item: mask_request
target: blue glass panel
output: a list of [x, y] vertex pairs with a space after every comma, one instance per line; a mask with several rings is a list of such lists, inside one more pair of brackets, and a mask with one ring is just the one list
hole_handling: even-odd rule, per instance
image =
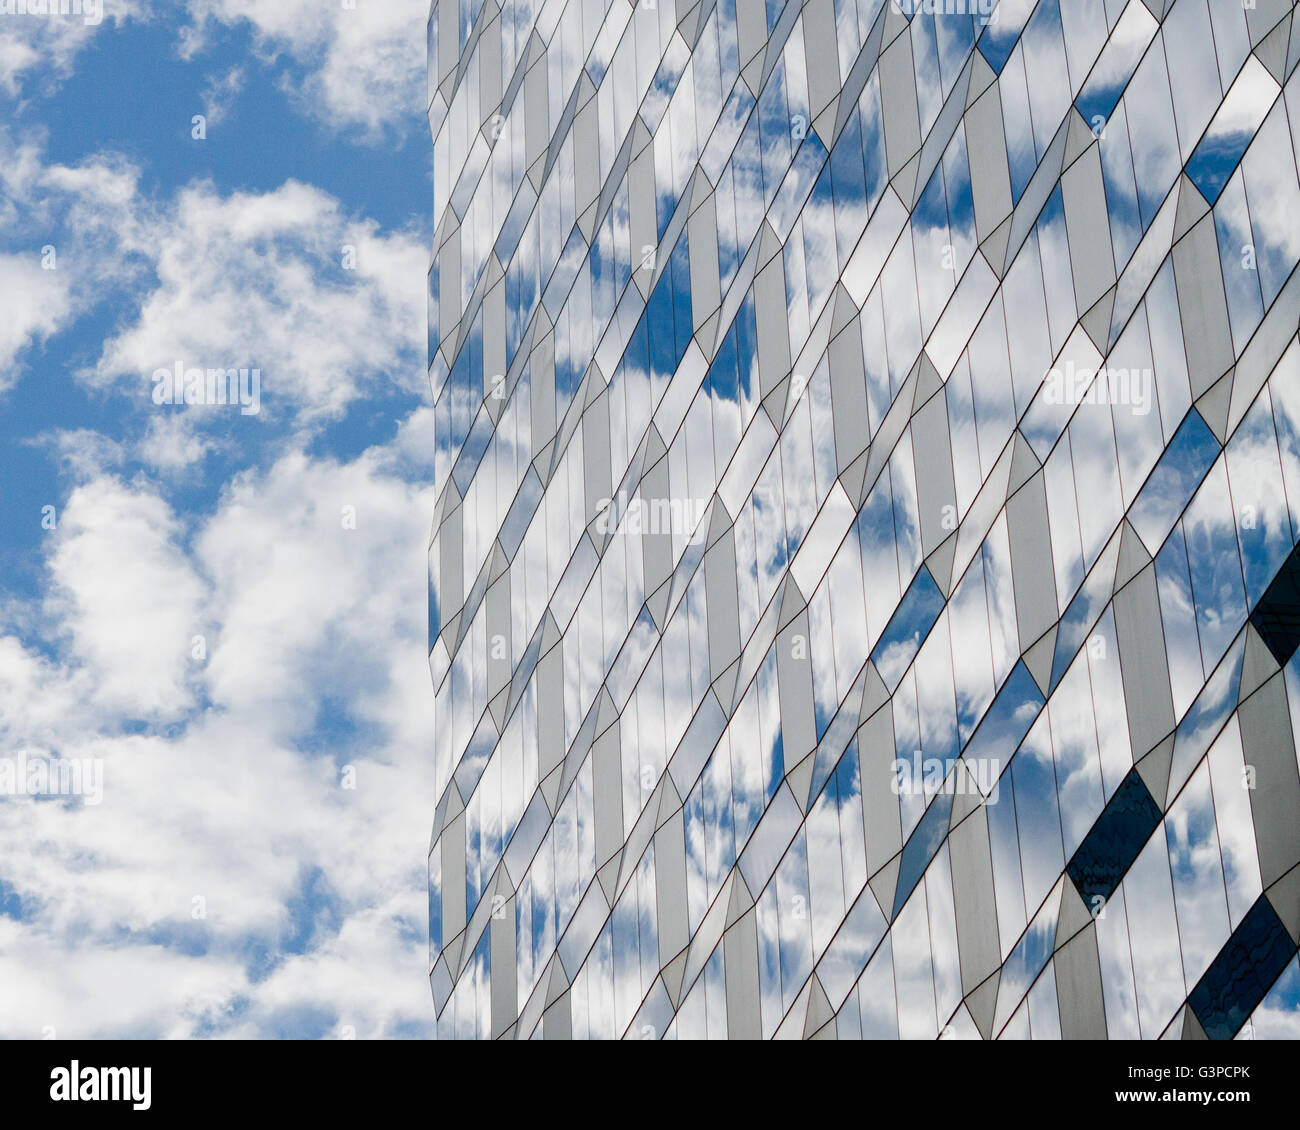
[[890, 916], [891, 922], [897, 917], [948, 833], [954, 793], [940, 792], [933, 801], [903, 848], [894, 902]]
[[433, 581], [433, 576], [431, 571], [428, 584], [428, 649], [432, 650], [440, 630], [440, 618], [436, 591]]
[[688, 241], [684, 233], [671, 255], [669, 271], [673, 305], [673, 319], [676, 362], [674, 369], [684, 355], [692, 336], [692, 317]]
[[1221, 450], [1217, 440], [1198, 412], [1194, 409], [1189, 412], [1139, 494], [1130, 512], [1130, 521], [1150, 550], [1157, 550], [1164, 542], [1175, 522], [1218, 457]]
[[709, 371], [710, 389], [714, 397], [735, 401], [739, 399], [739, 381], [737, 367], [737, 327], [733, 324], [726, 334]]
[[476, 417], [472, 428], [463, 446], [452, 474], [452, 478], [463, 497], [467, 492], [479, 463], [493, 435], [494, 423], [486, 409], [482, 407]]
[[1031, 10], [1029, 6], [1022, 6], [1023, 11], [1019, 13], [1022, 19], [1003, 18], [1007, 13], [997, 12], [992, 13], [998, 18], [987, 20], [978, 40], [978, 47], [995, 73], [1001, 73], [1017, 42], [1023, 26], [1023, 17], [1027, 16]]
[[999, 767], [1007, 765], [1044, 706], [1045, 698], [1023, 662], [1018, 661], [963, 752], [964, 760], [973, 763], [986, 761], [996, 762]]
[[1186, 173], [1209, 203], [1214, 204], [1231, 178], [1254, 136], [1253, 131], [1216, 132], [1211, 129], [1200, 142], [1186, 166]]
[[1091, 907], [1093, 898], [1109, 899], [1161, 820], [1161, 811], [1135, 768], [1130, 771], [1076, 852], [1067, 869], [1085, 903]]
[[1295, 946], [1268, 900], [1261, 895], [1189, 996], [1189, 1003], [1207, 1035], [1216, 1040], [1231, 1039], [1262, 1000], [1296, 952]]
[[871, 656], [891, 693], [895, 689], [944, 607], [944, 597], [927, 568], [922, 566], [894, 613]]
[[849, 695], [845, 705], [839, 709], [819, 740], [810, 789], [810, 796], [815, 797], [819, 794], [823, 785], [839, 763], [842, 755], [853, 737], [858, 723], [858, 703], [861, 698], [861, 686], [865, 680], [860, 676], [854, 692]]
[[1119, 102], [1142, 57], [1149, 40], [1146, 36], [1131, 36], [1120, 33], [1113, 35], [1075, 101], [1075, 106], [1085, 122], [1092, 126], [1099, 120], [1103, 122], [1110, 118]]
[[1241, 637], [1206, 681], [1205, 685], [1177, 728], [1170, 783], [1174, 789], [1181, 787], [1222, 729], [1238, 702], [1242, 661], [1244, 654], [1244, 637]]
[[1251, 621], [1280, 665], [1285, 666], [1300, 647], [1300, 546], [1290, 553], [1279, 572], [1250, 616]]

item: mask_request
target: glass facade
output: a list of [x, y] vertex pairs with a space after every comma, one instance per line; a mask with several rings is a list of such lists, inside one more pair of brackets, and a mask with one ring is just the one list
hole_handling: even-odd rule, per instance
[[442, 1038], [1265, 1038], [1300, 1034], [1300, 340], [1300, 19], [1280, 0], [436, 0], [429, 35], [436, 230], [429, 289], [438, 498], [430, 556], [430, 663], [436, 694], [436, 808], [430, 854], [431, 988]]

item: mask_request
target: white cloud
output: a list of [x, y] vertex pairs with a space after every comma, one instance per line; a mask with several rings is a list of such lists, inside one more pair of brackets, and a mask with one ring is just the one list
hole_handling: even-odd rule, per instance
[[18, 377], [16, 363], [20, 354], [56, 333], [67, 320], [72, 305], [66, 277], [41, 267], [39, 252], [27, 255], [0, 255], [0, 346], [0, 392], [9, 388]]
[[99, 36], [109, 35], [129, 19], [149, 19], [149, 0], [100, 0], [98, 8], [88, 1], [81, 14], [30, 15], [23, 13], [8, 13], [0, 22], [0, 90], [12, 98], [28, 93], [23, 85], [40, 74], [48, 81], [64, 80], [71, 73], [75, 57]]
[[211, 75], [200, 92], [208, 125], [218, 124], [226, 116], [232, 103], [243, 89], [245, 78], [244, 68], [236, 66], [218, 75]]
[[223, 446], [199, 434], [197, 417], [190, 414], [157, 415], [150, 420], [144, 436], [135, 447], [134, 453], [140, 461], [162, 473], [178, 474], [197, 469], [208, 452]]
[[[286, 53], [307, 69], [307, 82], [298, 93], [303, 111], [329, 126], [360, 129], [373, 139], [390, 126], [403, 126], [423, 115], [425, 80], [425, 28], [429, 9], [427, 0], [359, 0], [351, 9], [341, 4], [322, 5], [313, 0], [189, 0], [189, 12], [194, 22], [182, 36], [182, 54], [190, 58], [206, 48], [213, 24], [232, 26], [248, 23], [261, 53], [270, 60]], [[286, 79], [285, 90], [294, 90]]]
[[[424, 319], [421, 279], [426, 256], [422, 243], [409, 233], [381, 233], [375, 223], [347, 218], [336, 199], [314, 187], [290, 181], [270, 193], [221, 195], [209, 183], [192, 186], [156, 218], [151, 251], [158, 285], [142, 297], [138, 319], [105, 343], [101, 359], [85, 376], [100, 387], [119, 382], [125, 390], [148, 396], [154, 371], [181, 361], [188, 367], [261, 368], [262, 411], [310, 425], [338, 416], [372, 383], [394, 384], [410, 393], [423, 391], [425, 375], [418, 358]], [[345, 248], [355, 248], [356, 270], [344, 269]]]
[[137, 194], [138, 170], [117, 155], [95, 155], [74, 166], [45, 164], [42, 146], [30, 136], [18, 141], [0, 126], [0, 235], [15, 249], [0, 256], [0, 394], [11, 387], [31, 363], [30, 351], [69, 327], [75, 319], [115, 290], [137, 280], [148, 243], [141, 204]]
[[[19, 141], [0, 129], [0, 234], [28, 243], [34, 231], [54, 249], [57, 270], [42, 270], [41, 247], [0, 258], [0, 391], [16, 381], [26, 352], [112, 296], [125, 314], [97, 360], [77, 374], [95, 388], [120, 391], [156, 412], [150, 399], [155, 371], [183, 362], [186, 367], [260, 368], [262, 414], [310, 430], [341, 416], [352, 402], [374, 390], [424, 395], [427, 385], [424, 362], [426, 244], [414, 230], [382, 231], [376, 221], [349, 216], [339, 200], [318, 188], [292, 180], [269, 192], [221, 194], [209, 181], [191, 184], [170, 201], [155, 202], [139, 191], [140, 170], [115, 153], [98, 154], [75, 165], [46, 165], [41, 144], [29, 136]], [[141, 454], [155, 468], [176, 469], [211, 445], [198, 434], [209, 418], [153, 425]]]
[[[423, 553], [431, 505], [426, 491], [391, 473], [401, 454], [377, 448], [345, 464], [289, 453], [264, 473], [244, 473], [230, 487], [213, 515], [193, 528], [147, 487], [101, 476], [73, 493], [47, 559], [53, 596], [45, 602], [46, 634], [61, 649], [53, 659], [10, 634], [0, 637], [0, 732], [8, 749], [41, 749], [104, 761], [104, 799], [99, 807], [5, 799], [0, 857], [32, 860], [6, 878], [22, 906], [21, 925], [0, 917], [0, 977], [23, 988], [0, 1018], [0, 1036], [37, 1035], [47, 1024], [65, 1036], [238, 1034], [272, 1035], [304, 1024], [351, 1025], [361, 1037], [426, 1031], [432, 1015], [422, 964], [427, 947], [423, 858], [431, 812], [431, 695], [425, 662]], [[321, 916], [294, 912], [313, 873]], [[207, 636], [207, 662], [194, 662], [189, 642], [195, 633]], [[132, 734], [130, 724], [142, 714], [171, 724]], [[343, 529], [338, 507], [356, 506], [356, 530]], [[354, 770], [356, 789], [342, 788], [344, 762]]]
[[107, 713], [153, 719], [180, 717], [191, 703], [185, 662], [192, 636], [201, 630], [200, 583], [177, 543], [181, 527], [163, 500], [147, 491], [131, 490], [113, 479], [100, 479], [77, 489], [68, 500], [49, 565], [51, 583], [50, 611], [64, 631], [72, 655], [98, 673], [94, 699]]
[[[405, 129], [423, 117], [425, 85], [425, 32], [429, 10], [427, 0], [359, 0], [351, 9], [339, 3], [321, 5], [317, 0], [192, 0], [167, 10], [177, 22], [176, 49], [183, 60], [197, 59], [215, 41], [217, 32], [248, 26], [258, 52], [267, 63], [288, 56], [306, 73], [305, 83], [283, 74], [280, 86], [297, 101], [301, 112], [338, 131], [358, 131], [368, 140], [378, 140], [388, 128]], [[103, 0], [103, 21], [96, 25], [74, 16], [46, 17], [12, 16], [0, 20], [0, 93], [15, 99], [30, 97], [39, 81], [48, 87], [70, 77], [78, 55], [132, 20], [150, 20], [156, 14], [149, 0]], [[211, 121], [240, 90], [243, 75], [237, 67], [212, 77], [203, 90]]]
[[[110, 298], [119, 309], [118, 332], [80, 376], [95, 389], [127, 392], [128, 415], [111, 436], [86, 426], [44, 437], [76, 486], [48, 537], [42, 598], [4, 604], [0, 622], [0, 757], [22, 752], [102, 760], [105, 798], [99, 806], [5, 799], [0, 858], [33, 860], [5, 877], [19, 917], [0, 917], [0, 978], [23, 986], [0, 1018], [0, 1035], [110, 1036], [277, 1035], [351, 1025], [359, 1036], [427, 1034], [433, 1016], [423, 968], [427, 954], [425, 853], [432, 806], [432, 697], [425, 650], [426, 551], [432, 501], [421, 487], [432, 446], [432, 410], [419, 407], [399, 423], [393, 442], [344, 463], [303, 454], [321, 425], [376, 390], [424, 395], [424, 240], [349, 216], [335, 197], [292, 180], [273, 192], [223, 194], [204, 182], [160, 202], [140, 193], [138, 169], [110, 153], [73, 165], [47, 165], [39, 140], [0, 137], [0, 235], [51, 231], [59, 270], [43, 272], [34, 253], [6, 259], [8, 374], [34, 345]], [[262, 366], [264, 413], [291, 428], [222, 433], [215, 425], [246, 418], [151, 403], [152, 370], [177, 358], [196, 365]], [[215, 448], [231, 456], [248, 437], [267, 439], [266, 462], [233, 478], [209, 515], [179, 509], [164, 487]], [[165, 475], [160, 485], [131, 470], [136, 463]], [[355, 771], [356, 789], [341, 787], [344, 762]], [[356, 529], [343, 528], [343, 506], [355, 507]], [[355, 270], [343, 269], [343, 246], [355, 248]]]
[[[113, 152], [51, 165], [41, 135], [0, 129], [0, 304], [0, 391], [36, 362], [35, 349], [89, 311], [112, 309], [114, 333], [76, 376], [98, 393], [123, 392], [111, 424], [69, 428], [41, 439], [75, 483], [47, 540], [40, 596], [0, 601], [0, 759], [23, 751], [103, 763], [103, 804], [0, 798], [0, 858], [16, 862], [0, 888], [0, 982], [13, 987], [0, 1014], [0, 1036], [269, 1036], [352, 1026], [358, 1036], [429, 1034], [426, 849], [432, 812], [432, 696], [426, 656], [426, 583], [432, 410], [410, 410], [390, 443], [343, 462], [305, 453], [322, 428], [364, 397], [424, 397], [426, 237], [414, 230], [386, 231], [320, 189], [292, 180], [268, 192], [225, 192], [204, 181], [167, 198], [142, 192], [140, 169]], [[290, 53], [307, 74], [302, 107], [329, 125], [375, 133], [422, 109], [425, 4], [361, 2], [356, 11], [301, 4], [191, 2], [195, 23], [182, 51], [197, 51], [209, 30], [248, 23], [263, 54]], [[152, 405], [152, 371], [179, 359], [191, 365], [262, 368], [263, 420]], [[0, 29], [2, 87], [14, 97], [64, 77], [96, 29], [5, 23]], [[208, 513], [192, 510], [198, 463], [211, 451], [233, 456], [243, 449], [256, 466], [233, 477]], [[215, 69], [203, 96], [211, 119], [239, 91], [245, 69]], [[56, 247], [58, 271], [39, 269], [44, 243]], [[111, 8], [118, 21], [145, 10], [142, 0]], [[189, 470], [186, 495], [167, 493]], [[355, 530], [343, 525], [343, 507], [355, 508]]]

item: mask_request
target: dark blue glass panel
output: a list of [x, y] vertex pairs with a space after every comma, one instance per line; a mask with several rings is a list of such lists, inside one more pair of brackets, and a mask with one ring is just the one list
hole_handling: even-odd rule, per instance
[[1295, 946], [1268, 900], [1261, 895], [1190, 995], [1189, 1003], [1207, 1035], [1213, 1040], [1228, 1040], [1234, 1037], [1297, 952]]
[[1076, 852], [1067, 869], [1085, 904], [1091, 907], [1094, 897], [1109, 899], [1161, 820], [1161, 811], [1135, 768], [1130, 771]]
[[1250, 616], [1251, 621], [1280, 665], [1285, 666], [1300, 647], [1300, 546], [1291, 553]]

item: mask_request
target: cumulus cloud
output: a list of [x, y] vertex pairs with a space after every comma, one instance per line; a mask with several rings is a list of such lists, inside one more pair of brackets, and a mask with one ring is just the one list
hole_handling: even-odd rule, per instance
[[423, 329], [423, 245], [410, 232], [382, 233], [374, 222], [349, 219], [336, 199], [314, 187], [291, 180], [272, 192], [223, 195], [208, 182], [189, 187], [156, 216], [151, 252], [158, 284], [142, 296], [138, 318], [106, 343], [97, 365], [84, 375], [93, 383], [150, 392], [153, 372], [181, 361], [186, 367], [261, 368], [263, 406], [273, 414], [310, 424], [339, 415], [373, 381], [394, 382], [406, 392], [421, 392], [425, 380], [417, 349]]
[[235, 66], [222, 73], [209, 76], [202, 89], [201, 94], [205, 114], [208, 124], [216, 124], [225, 118], [233, 102], [243, 89], [245, 78], [244, 68]]
[[[73, 492], [48, 551], [49, 591], [42, 644], [0, 635], [0, 729], [8, 749], [101, 759], [105, 778], [102, 805], [8, 800], [0, 856], [32, 860], [7, 876], [8, 894], [21, 905], [20, 922], [0, 916], [0, 977], [24, 988], [0, 1019], [3, 1036], [37, 1035], [47, 1025], [66, 1036], [330, 1033], [349, 1025], [361, 1036], [416, 1034], [428, 1024], [422, 851], [429, 821], [431, 714], [424, 651], [423, 543], [428, 534], [427, 491], [392, 472], [401, 455], [375, 448], [349, 464], [289, 453], [263, 473], [247, 472], [230, 485], [214, 515], [189, 521], [146, 486], [102, 475]], [[354, 507], [355, 529], [340, 519], [342, 506]]]
[[42, 79], [48, 84], [64, 79], [71, 73], [76, 56], [93, 42], [96, 36], [107, 34], [131, 19], [147, 19], [150, 14], [149, 0], [86, 0], [79, 12], [39, 15], [9, 12], [0, 23], [0, 91], [13, 99], [29, 93], [27, 86], [34, 80]]
[[12, 132], [0, 126], [0, 240], [9, 245], [0, 260], [0, 394], [10, 388], [31, 364], [33, 350], [64, 330], [111, 291], [134, 283], [144, 265], [148, 238], [138, 207], [138, 170], [118, 155], [94, 155], [74, 165], [46, 164], [39, 137], [14, 138]]
[[[426, 847], [432, 808], [432, 699], [426, 655], [426, 554], [432, 503], [427, 487], [433, 428], [424, 368], [426, 236], [414, 229], [386, 230], [322, 190], [294, 179], [268, 191], [230, 191], [205, 180], [159, 196], [136, 164], [110, 149], [54, 163], [43, 134], [15, 124], [0, 130], [0, 392], [44, 362], [42, 347], [89, 315], [112, 316], [111, 329], [71, 341], [51, 378], [82, 382], [112, 422], [78, 418], [40, 438], [71, 488], [44, 538], [37, 595], [0, 601], [0, 758], [89, 759], [103, 770], [103, 800], [1, 798], [0, 857], [14, 863], [0, 880], [0, 981], [8, 986], [0, 1036], [428, 1036]], [[180, 51], [190, 55], [247, 24], [263, 58], [290, 55], [303, 109], [334, 127], [374, 134], [421, 105], [424, 4], [361, 2], [355, 11], [302, 4], [191, 2], [178, 10]], [[6, 19], [0, 29], [0, 93], [22, 98], [65, 77], [96, 28]], [[157, 408], [150, 397], [153, 372], [178, 360], [195, 367], [261, 367], [262, 420], [192, 407]], [[387, 443], [334, 459], [318, 453], [325, 428], [396, 393], [397, 432]], [[211, 119], [234, 99], [251, 64], [214, 66], [201, 97]], [[99, 35], [147, 12], [146, 0], [111, 1]], [[58, 269], [42, 268], [45, 246], [53, 247]], [[206, 455], [223, 455], [221, 479]]]
[[[101, 806], [8, 800], [0, 858], [40, 858], [6, 879], [0, 976], [24, 986], [0, 1022], [3, 1035], [142, 1035], [427, 1034], [429, 993], [421, 973], [427, 942], [423, 851], [430, 821], [432, 699], [425, 654], [425, 553], [431, 504], [423, 489], [433, 416], [425, 407], [408, 414], [391, 443], [346, 462], [306, 456], [306, 438], [376, 384], [423, 392], [422, 252], [416, 238], [349, 217], [330, 195], [293, 181], [269, 193], [224, 195], [202, 183], [159, 205], [140, 196], [137, 170], [108, 155], [74, 166], [45, 166], [38, 145], [12, 145], [0, 200], [24, 205], [59, 231], [59, 302], [46, 299], [38, 266], [22, 297], [47, 320], [28, 318], [27, 344], [113, 293], [115, 265], [127, 316], [82, 377], [93, 387], [132, 392], [143, 437], [133, 442], [81, 427], [46, 438], [76, 486], [48, 536], [43, 597], [29, 606], [10, 603], [0, 627], [0, 732], [6, 753], [98, 760], [104, 771]], [[160, 412], [147, 396], [150, 372], [173, 357], [197, 364], [262, 364], [290, 431], [274, 433], [269, 465], [237, 474], [208, 515], [182, 510], [131, 465], [162, 471], [190, 468], [208, 449], [234, 442], [209, 436], [202, 408]]]
[[284, 89], [297, 94], [301, 110], [328, 125], [357, 130], [374, 139], [390, 126], [404, 126], [424, 112], [425, 46], [422, 30], [428, 15], [427, 0], [361, 0], [353, 6], [320, 4], [309, 0], [190, 0], [188, 9], [193, 22], [183, 33], [182, 54], [191, 58], [204, 50], [216, 26], [249, 26], [261, 54], [270, 62], [285, 54], [307, 70], [307, 81], [301, 88], [284, 78]]
[[[375, 389], [422, 395], [427, 387], [422, 355], [425, 331], [425, 244], [414, 230], [383, 231], [375, 221], [350, 215], [336, 197], [293, 179], [271, 191], [222, 193], [210, 182], [196, 182], [161, 203], [142, 194], [139, 169], [115, 153], [97, 154], [76, 164], [46, 164], [40, 140], [0, 133], [0, 230], [0, 237], [17, 243], [35, 229], [49, 244], [0, 257], [0, 300], [10, 315], [0, 330], [0, 392], [18, 377], [24, 354], [112, 295], [127, 311], [97, 357], [77, 374], [91, 386], [150, 402], [155, 371], [175, 366], [261, 369], [262, 410], [278, 421], [310, 430], [339, 417], [360, 397]], [[192, 419], [183, 424], [153, 424], [142, 454], [154, 467], [175, 469], [209, 448], [202, 424]], [[44, 270], [40, 252], [51, 247], [58, 269]]]
[[50, 611], [66, 636], [72, 655], [97, 673], [93, 698], [104, 711], [128, 718], [172, 718], [181, 715], [190, 704], [185, 663], [192, 633], [200, 622], [200, 583], [176, 542], [181, 529], [166, 503], [154, 494], [130, 490], [112, 479], [99, 479], [73, 492], [65, 509], [57, 550], [50, 560]]
[[0, 255], [0, 308], [5, 314], [0, 320], [0, 392], [10, 387], [19, 375], [16, 365], [19, 355], [54, 334], [65, 324], [71, 309], [71, 298], [64, 277], [41, 266], [39, 253], [25, 255]]
[[[262, 61], [271, 64], [287, 58], [305, 78], [282, 74], [280, 84], [302, 112], [329, 129], [356, 133], [366, 141], [376, 141], [392, 128], [403, 129], [417, 122], [424, 112], [426, 0], [358, 0], [355, 6], [319, 4], [316, 0], [190, 0], [186, 4], [155, 11], [151, 0], [102, 0], [100, 22], [80, 16], [13, 16], [0, 20], [0, 93], [14, 99], [25, 99], [70, 77], [78, 56], [131, 21], [148, 21], [165, 11], [175, 23], [175, 46], [182, 59], [200, 61], [208, 48], [230, 30], [248, 28]], [[211, 76], [204, 87], [204, 101], [218, 117], [242, 88], [243, 74], [237, 67]]]

